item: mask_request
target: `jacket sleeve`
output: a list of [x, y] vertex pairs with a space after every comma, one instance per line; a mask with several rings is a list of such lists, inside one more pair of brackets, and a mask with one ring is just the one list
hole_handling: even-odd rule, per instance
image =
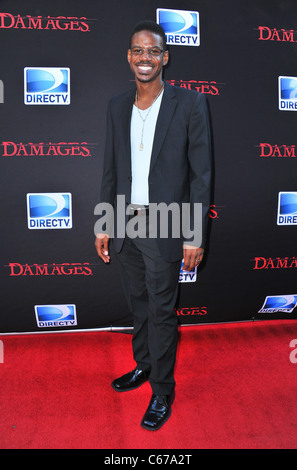
[[[196, 98], [194, 101], [190, 117], [188, 135], [188, 156], [190, 171], [190, 224], [191, 230], [195, 233], [200, 232], [200, 236], [198, 237], [201, 242], [199, 246], [205, 248], [211, 196], [212, 160], [211, 143], [209, 117], [207, 103], [205, 97], [202, 93], [197, 93]], [[194, 235], [194, 239], [192, 243], [196, 247]], [[188, 240], [183, 242], [191, 244]], [[201, 212], [197, 209], [200, 208]]]
[[104, 155], [103, 168], [103, 172], [101, 184], [100, 202], [104, 202], [113, 205], [115, 196], [116, 186], [116, 175], [114, 159], [113, 142], [113, 126], [111, 112], [111, 101], [108, 106], [107, 115], [107, 124], [105, 144]]
[[103, 166], [103, 171], [101, 183], [100, 200], [99, 222], [96, 224], [101, 226], [104, 219], [105, 227], [104, 233], [106, 233], [113, 237], [114, 223], [114, 205], [116, 189], [116, 174], [114, 158], [113, 130], [113, 126], [111, 108], [111, 102], [109, 102], [107, 113], [107, 123], [105, 144]]

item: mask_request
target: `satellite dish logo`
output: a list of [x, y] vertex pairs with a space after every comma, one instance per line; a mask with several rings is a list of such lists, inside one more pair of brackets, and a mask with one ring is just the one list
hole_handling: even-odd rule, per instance
[[199, 12], [190, 11], [166, 9], [159, 8], [157, 11], [157, 22], [164, 29], [166, 36], [167, 44], [189, 46], [200, 46]]
[[262, 307], [258, 313], [277, 313], [275, 312], [291, 313], [295, 308], [297, 304], [297, 294], [292, 294], [294, 295], [289, 295], [267, 296]]
[[297, 111], [297, 77], [280, 76], [278, 79], [279, 81], [279, 110]]
[[279, 192], [278, 203], [277, 225], [297, 225], [297, 192]]
[[35, 313], [37, 324], [39, 328], [50, 327], [73, 326], [77, 325], [76, 306], [71, 304], [65, 304], [61, 305], [35, 305]]
[[27, 105], [70, 105], [70, 68], [58, 68], [50, 67], [46, 68], [26, 67], [24, 70], [24, 103]]
[[27, 209], [28, 229], [72, 229], [72, 206], [71, 202], [72, 198], [70, 193], [27, 193]]

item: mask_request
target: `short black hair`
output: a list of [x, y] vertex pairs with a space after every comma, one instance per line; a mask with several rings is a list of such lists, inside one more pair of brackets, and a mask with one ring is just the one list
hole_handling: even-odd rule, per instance
[[158, 35], [161, 37], [163, 45], [162, 44], [163, 50], [167, 50], [166, 41], [166, 36], [163, 28], [157, 23], [151, 20], [145, 20], [136, 24], [134, 28], [130, 37], [130, 49], [131, 47], [132, 39], [133, 35], [139, 32], [144, 31], [149, 31]]

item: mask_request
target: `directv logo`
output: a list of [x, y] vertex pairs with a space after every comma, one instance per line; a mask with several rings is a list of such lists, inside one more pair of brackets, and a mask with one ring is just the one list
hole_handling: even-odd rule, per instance
[[71, 193], [29, 193], [27, 196], [27, 207], [28, 229], [68, 229], [72, 228], [72, 218]]
[[76, 309], [75, 305], [70, 305], [35, 305], [35, 314], [38, 327], [42, 328], [45, 327], [50, 327], [73, 326], [77, 325]]
[[179, 277], [179, 283], [192, 282], [196, 282], [197, 276], [197, 267], [190, 271], [183, 271], [182, 267], [183, 269], [184, 260], [182, 260], [180, 272]]
[[297, 192], [279, 192], [278, 203], [277, 225], [297, 225]]
[[279, 110], [297, 111], [297, 77], [291, 77], [281, 76], [278, 78], [279, 82]]
[[296, 294], [292, 295], [272, 296], [267, 296], [262, 307], [258, 313], [277, 313], [275, 312], [291, 313], [297, 305], [297, 295]]
[[51, 67], [47, 68], [27, 67], [24, 70], [24, 103], [27, 105], [70, 105], [70, 68], [57, 68]]
[[189, 46], [200, 46], [199, 16], [199, 12], [176, 10], [158, 8], [157, 11], [157, 23], [161, 25], [165, 32], [167, 40], [167, 44]]

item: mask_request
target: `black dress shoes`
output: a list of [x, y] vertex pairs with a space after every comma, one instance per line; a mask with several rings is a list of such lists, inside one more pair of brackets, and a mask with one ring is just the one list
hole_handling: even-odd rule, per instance
[[141, 426], [146, 429], [154, 431], [159, 429], [169, 418], [171, 414], [171, 405], [173, 401], [174, 397], [174, 393], [170, 395], [159, 395], [153, 394], [148, 407], [144, 416], [141, 422]]
[[120, 392], [125, 391], [127, 391], [135, 389], [142, 385], [145, 381], [147, 381], [149, 377], [150, 371], [144, 371], [140, 369], [136, 368], [135, 369], [119, 378], [114, 380], [111, 385], [114, 389], [115, 390]]

